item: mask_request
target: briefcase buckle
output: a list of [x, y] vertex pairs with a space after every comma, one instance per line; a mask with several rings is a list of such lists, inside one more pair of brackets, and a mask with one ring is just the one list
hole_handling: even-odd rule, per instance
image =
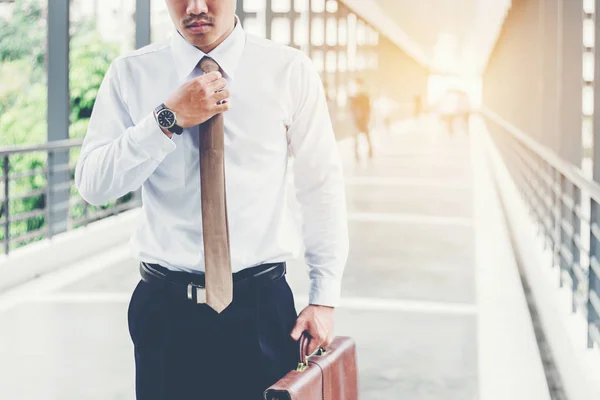
[[305, 362], [300, 361], [297, 366], [296, 371], [299, 372], [304, 372], [308, 367], [308, 360], [313, 356], [321, 356], [327, 354], [328, 350], [327, 349], [323, 347], [319, 347], [312, 355], [307, 355], [306, 360]]
[[299, 362], [296, 369], [297, 372], [304, 372], [308, 367], [308, 362], [304, 363], [303, 362]]
[[206, 303], [206, 293], [205, 288], [192, 284], [194, 283], [189, 283], [187, 289], [187, 297], [188, 299], [193, 301], [193, 295], [194, 287], [196, 290], [196, 303], [198, 304], [202, 304]]

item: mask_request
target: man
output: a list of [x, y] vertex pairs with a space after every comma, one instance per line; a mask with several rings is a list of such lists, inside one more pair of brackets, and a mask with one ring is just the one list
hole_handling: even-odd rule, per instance
[[[333, 337], [334, 308], [339, 300], [342, 275], [348, 251], [345, 196], [341, 165], [320, 79], [308, 58], [301, 52], [245, 33], [235, 15], [235, 0], [166, 0], [176, 31], [170, 41], [145, 47], [114, 61], [107, 72], [96, 101], [76, 170], [76, 184], [83, 198], [93, 204], [102, 204], [142, 187], [141, 221], [131, 240], [142, 278], [131, 297], [128, 313], [129, 330], [135, 349], [137, 399], [204, 399], [259, 400], [263, 390], [297, 366], [299, 336], [305, 331], [312, 339], [309, 353], [329, 344]], [[288, 150], [294, 158], [293, 168], [296, 193], [303, 217], [302, 233], [310, 280], [309, 306], [296, 315], [293, 296], [285, 277], [285, 262], [294, 258], [302, 244], [286, 202]], [[218, 192], [226, 192], [226, 241], [230, 260], [209, 267], [208, 256], [223, 249], [207, 245], [207, 222], [217, 215], [202, 201]], [[216, 167], [207, 161], [219, 150], [200, 152], [207, 134], [215, 135], [218, 117], [223, 116], [224, 166], [212, 169], [225, 174], [225, 187], [200, 190], [215, 178], [200, 167]], [[207, 303], [227, 293], [232, 284], [233, 299], [224, 300], [224, 309]], [[216, 62], [218, 71], [204, 73], [198, 64]]]
[[369, 130], [369, 126], [371, 115], [371, 104], [369, 96], [364, 86], [364, 81], [360, 78], [356, 78], [356, 94], [350, 98], [350, 102], [351, 110], [356, 124], [357, 130], [355, 137], [355, 155], [357, 162], [360, 158], [359, 149], [359, 137], [361, 133], [365, 134], [369, 148], [369, 158], [373, 158], [373, 148]]

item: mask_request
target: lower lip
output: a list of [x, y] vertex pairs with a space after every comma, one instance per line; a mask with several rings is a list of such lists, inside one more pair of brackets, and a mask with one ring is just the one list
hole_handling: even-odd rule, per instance
[[204, 33], [210, 30], [213, 27], [210, 25], [197, 25], [193, 26], [188, 26], [187, 29], [193, 33]]

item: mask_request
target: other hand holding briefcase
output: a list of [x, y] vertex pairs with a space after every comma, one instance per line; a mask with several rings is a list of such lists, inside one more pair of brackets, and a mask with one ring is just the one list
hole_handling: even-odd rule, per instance
[[307, 355], [309, 339], [305, 332], [301, 337], [299, 342], [300, 354], [300, 361], [296, 370], [291, 371], [264, 392], [264, 400], [358, 400], [358, 378], [355, 341], [348, 337], [336, 337], [326, 349], [320, 348], [312, 355]]

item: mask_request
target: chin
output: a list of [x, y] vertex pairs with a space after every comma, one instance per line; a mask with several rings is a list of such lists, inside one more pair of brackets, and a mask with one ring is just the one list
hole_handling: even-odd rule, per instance
[[201, 48], [205, 47], [210, 46], [215, 42], [215, 38], [205, 36], [205, 34], [197, 34], [199, 35], [194, 35], [191, 37], [191, 41], [194, 45], [195, 46]]
[[186, 32], [184, 36], [188, 42], [189, 42], [197, 46], [205, 46], [213, 42], [214, 40], [213, 35], [206, 33], [194, 33], [187, 31]]

